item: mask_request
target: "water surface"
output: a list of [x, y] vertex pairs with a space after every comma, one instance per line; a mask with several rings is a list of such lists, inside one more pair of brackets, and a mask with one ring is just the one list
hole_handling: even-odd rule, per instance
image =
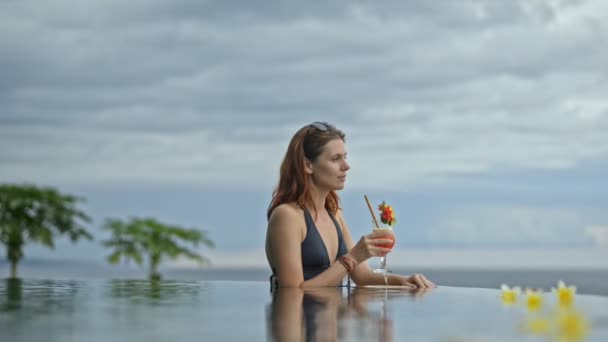
[[[549, 332], [540, 334], [528, 331], [524, 328], [530, 321], [540, 317], [552, 319], [556, 306], [552, 296], [545, 294], [546, 306], [540, 313], [529, 313], [522, 302], [508, 307], [500, 301], [500, 291], [491, 289], [442, 287], [428, 291], [410, 291], [402, 289], [326, 288], [303, 291], [299, 289], [283, 289], [270, 293], [267, 282], [225, 281], [176, 281], [100, 280], [66, 281], [34, 280], [0, 280], [0, 341], [131, 341], [265, 341], [406, 341], [558, 341], [558, 337]], [[577, 295], [575, 305], [578, 316], [589, 328], [576, 339], [564, 339], [560, 341], [608, 341], [608, 296]]]

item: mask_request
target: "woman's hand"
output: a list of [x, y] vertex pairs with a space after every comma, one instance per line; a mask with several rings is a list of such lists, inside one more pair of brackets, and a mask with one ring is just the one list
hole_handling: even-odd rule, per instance
[[419, 289], [425, 289], [438, 287], [436, 285], [427, 279], [424, 275], [420, 274], [414, 274], [410, 276], [398, 276], [399, 280], [401, 283], [401, 285], [414, 285]]
[[355, 246], [351, 249], [349, 253], [355, 260], [358, 264], [372, 257], [381, 257], [387, 255], [391, 250], [391, 248], [380, 247], [382, 245], [391, 244], [394, 240], [385, 237], [394, 234], [389, 230], [377, 230], [367, 235], [363, 236]]

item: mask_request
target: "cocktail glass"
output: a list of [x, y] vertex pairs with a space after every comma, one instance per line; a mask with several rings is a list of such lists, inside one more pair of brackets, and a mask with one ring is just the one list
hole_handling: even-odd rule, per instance
[[[378, 245], [379, 247], [388, 248], [392, 249], [395, 243], [395, 238], [392, 227], [388, 225], [382, 225], [379, 227], [374, 227], [373, 230], [375, 232], [382, 230], [387, 230], [392, 233], [381, 237], [383, 239], [391, 239], [392, 243]], [[389, 273], [391, 273], [386, 264], [386, 256], [382, 256], [380, 259], [380, 263], [379, 267], [374, 269], [374, 273], [384, 274], [385, 278], [386, 283], [386, 278]]]

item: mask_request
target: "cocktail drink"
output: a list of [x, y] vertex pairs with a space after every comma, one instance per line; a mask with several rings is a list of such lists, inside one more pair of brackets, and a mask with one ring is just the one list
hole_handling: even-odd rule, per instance
[[[389, 231], [392, 233], [382, 236], [381, 239], [389, 239], [393, 241], [385, 244], [379, 244], [378, 247], [388, 248], [392, 249], [395, 243], [395, 238], [392, 227], [387, 225], [381, 225], [383, 226], [373, 228], [373, 232], [384, 231]], [[391, 272], [386, 265], [386, 256], [382, 256], [380, 259], [380, 266], [373, 271], [376, 273], [387, 274]]]
[[[390, 230], [391, 234], [387, 234], [381, 237], [383, 239], [390, 239], [392, 242], [379, 245], [378, 246], [392, 249], [395, 243], [395, 238], [392, 227], [395, 225], [396, 221], [392, 206], [383, 201], [377, 207], [380, 212], [380, 222], [377, 220], [367, 195], [364, 195], [368, 207], [373, 220], [374, 226], [373, 230], [375, 232], [379, 230]], [[390, 272], [386, 265], [386, 255], [380, 258], [380, 267], [375, 269], [373, 272], [383, 274], [385, 283], [388, 287], [388, 281], [387, 277]]]

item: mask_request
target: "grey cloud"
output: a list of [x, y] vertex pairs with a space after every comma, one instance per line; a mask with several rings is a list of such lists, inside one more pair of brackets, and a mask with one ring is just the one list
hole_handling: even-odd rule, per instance
[[[371, 165], [390, 162], [409, 173], [390, 175], [399, 183], [469, 172], [482, 173], [504, 165], [523, 167], [572, 166], [584, 158], [606, 159], [606, 103], [603, 95], [608, 89], [607, 75], [603, 66], [608, 57], [601, 44], [608, 34], [607, 25], [595, 14], [603, 2], [558, 1], [510, 2], [484, 1], [458, 2], [390, 1], [379, 4], [343, 2], [272, 2], [265, 5], [243, 1], [151, 1], [82, 3], [67, 0], [51, 4], [31, 1], [5, 2], [1, 5], [0, 66], [8, 72], [0, 80], [0, 143], [20, 146], [21, 157], [1, 147], [0, 160], [8, 165], [2, 176], [21, 174], [17, 161], [53, 165], [53, 159], [91, 160], [91, 165], [80, 164], [81, 174], [97, 169], [110, 179], [133, 178], [137, 173], [126, 172], [136, 159], [151, 169], [164, 169], [167, 158], [178, 161], [171, 171], [195, 180], [197, 170], [211, 158], [235, 155], [249, 158], [243, 162], [220, 159], [215, 170], [247, 166], [259, 179], [280, 157], [291, 134], [304, 123], [320, 119], [334, 122], [346, 129], [351, 148]], [[158, 181], [174, 179], [161, 171], [149, 177]], [[213, 182], [221, 181], [222, 171], [209, 171]], [[370, 185], [374, 180], [353, 174], [360, 184]], [[70, 171], [62, 169], [54, 178], [70, 178]], [[28, 176], [38, 177], [36, 171], [28, 170]], [[361, 175], [370, 171], [363, 165]]]
[[440, 215], [441, 219], [434, 223], [428, 232], [429, 239], [442, 245], [465, 246], [477, 245], [482, 240], [486, 245], [501, 247], [513, 246], [524, 247], [573, 247], [592, 246], [592, 241], [586, 235], [585, 228], [588, 224], [589, 219], [581, 211], [573, 209], [558, 209], [538, 207], [509, 207], [480, 205], [454, 209]]

